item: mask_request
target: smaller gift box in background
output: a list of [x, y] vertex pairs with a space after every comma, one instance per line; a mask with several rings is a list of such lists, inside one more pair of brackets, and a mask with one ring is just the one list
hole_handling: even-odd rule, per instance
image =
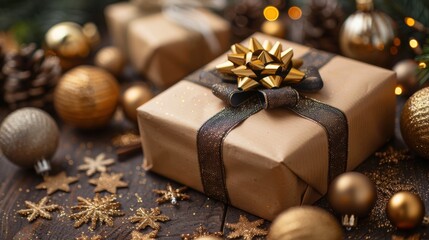
[[163, 89], [170, 86], [189, 74], [212, 60], [223, 52], [229, 47], [230, 33], [229, 23], [204, 8], [168, 8], [171, 10], [143, 9], [131, 3], [117, 3], [107, 7], [105, 11], [106, 19], [113, 43], [125, 52], [134, 68], [141, 74], [146, 77], [158, 87]]
[[[336, 142], [330, 145], [326, 129], [314, 121], [298, 115], [284, 108], [277, 108], [260, 111], [251, 116], [231, 131], [224, 140], [221, 148], [226, 186], [231, 204], [246, 211], [270, 220], [283, 210], [293, 206], [313, 203], [326, 193], [332, 168], [330, 160], [330, 148], [336, 148]], [[144, 164], [146, 168], [203, 192], [203, 180], [207, 173], [202, 172], [197, 141], [202, 126], [226, 108], [226, 104], [212, 93], [211, 89], [185, 79], [159, 95], [138, 109], [140, 130], [145, 158]], [[395, 96], [393, 92], [395, 85], [395, 74], [391, 71], [339, 56], [335, 56], [319, 69], [325, 85], [319, 92], [304, 95], [322, 102], [337, 109], [345, 115], [348, 126], [348, 133], [346, 149], [346, 163], [341, 163], [347, 171], [354, 169], [392, 136], [393, 132], [395, 107]], [[296, 59], [315, 50], [297, 44], [259, 34], [253, 36], [261, 42], [265, 40], [280, 41], [286, 49], [292, 46]], [[226, 60], [227, 56], [223, 55], [204, 68], [211, 69]], [[323, 119], [335, 129], [335, 119]]]

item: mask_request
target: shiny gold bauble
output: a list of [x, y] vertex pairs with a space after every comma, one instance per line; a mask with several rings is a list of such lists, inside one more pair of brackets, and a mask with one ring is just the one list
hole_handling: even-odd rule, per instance
[[125, 62], [125, 58], [121, 51], [116, 47], [105, 47], [101, 49], [100, 49], [96, 55], [94, 61], [95, 65], [104, 69], [117, 76], [121, 74], [124, 68]]
[[120, 89], [116, 80], [111, 74], [101, 68], [90, 66], [79, 66], [65, 73], [60, 80], [55, 90], [54, 97], [54, 106], [59, 116], [66, 122], [76, 127], [85, 129], [102, 127], [108, 123], [115, 111], [119, 98]]
[[135, 123], [137, 123], [137, 108], [139, 107], [148, 101], [153, 97], [153, 95], [149, 88], [142, 84], [135, 84], [125, 90], [121, 97], [121, 106], [124, 113], [127, 118], [131, 121]]
[[50, 168], [48, 162], [44, 163], [47, 166], [37, 166], [37, 163], [42, 163], [42, 161], [48, 161], [54, 154], [57, 148], [59, 140], [59, 130], [57, 124], [51, 116], [42, 110], [34, 108], [22, 108], [11, 113], [4, 119], [0, 127], [0, 148], [6, 158], [16, 165], [23, 167], [35, 167], [38, 172], [48, 171]]
[[387, 204], [386, 208], [387, 218], [391, 221], [393, 225], [399, 229], [410, 229], [414, 228], [418, 226], [422, 223], [424, 217], [425, 211], [424, 204], [420, 197], [410, 192], [403, 191], [395, 194], [391, 197]]
[[342, 229], [334, 217], [327, 211], [317, 207], [307, 206], [303, 206], [301, 207], [292, 207], [278, 216], [271, 225], [267, 239], [270, 240], [297, 240], [295, 239], [304, 240], [341, 240], [345, 238]]
[[357, 0], [357, 7], [358, 11], [347, 18], [342, 27], [340, 33], [340, 45], [343, 55], [365, 62], [381, 66], [386, 66], [391, 58], [390, 51], [391, 46], [393, 46], [393, 41], [395, 37], [395, 30], [392, 19], [384, 13], [375, 11], [373, 9], [373, 4], [372, 0]]
[[356, 172], [348, 172], [340, 175], [335, 178], [330, 185], [328, 191], [328, 200], [333, 209], [337, 212], [344, 215], [353, 215], [360, 217], [367, 215], [373, 206], [375, 202], [376, 198], [376, 190], [375, 186], [370, 179], [366, 176], [360, 173]]
[[286, 34], [286, 28], [284, 23], [278, 20], [274, 21], [266, 21], [262, 24], [261, 29], [262, 32], [268, 35], [269, 35], [280, 38], [284, 38]]
[[409, 95], [415, 90], [418, 85], [417, 77], [416, 76], [416, 72], [418, 68], [418, 64], [413, 60], [409, 59], [407, 59], [397, 62], [392, 69], [392, 70], [396, 72], [397, 78], [397, 86], [401, 88], [402, 92], [403, 93], [399, 95]]
[[402, 110], [400, 121], [400, 126], [402, 135], [404, 140], [408, 147], [419, 155], [424, 158], [429, 159], [429, 86], [418, 91], [411, 96], [407, 101], [404, 106]]

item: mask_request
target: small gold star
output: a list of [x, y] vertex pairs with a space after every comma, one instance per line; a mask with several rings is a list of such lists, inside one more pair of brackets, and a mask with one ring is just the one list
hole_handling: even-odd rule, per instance
[[72, 210], [76, 210], [80, 211], [70, 215], [70, 218], [76, 220], [74, 227], [77, 228], [83, 224], [91, 221], [90, 229], [93, 230], [96, 228], [97, 221], [101, 221], [101, 224], [105, 223], [112, 228], [113, 224], [113, 217], [125, 215], [120, 209], [120, 203], [116, 201], [116, 197], [113, 195], [100, 197], [97, 193], [93, 199], [80, 197], [81, 196], [77, 197], [78, 201], [78, 206], [72, 206]]
[[83, 164], [78, 167], [79, 170], [86, 171], [87, 176], [91, 176], [96, 172], [106, 172], [106, 166], [113, 164], [115, 162], [114, 159], [110, 158], [109, 159], [105, 159], [105, 155], [104, 153], [100, 153], [100, 154], [95, 157], [97, 158], [84, 157], [84, 160], [85, 164]]
[[128, 185], [127, 183], [120, 180], [122, 178], [123, 174], [120, 173], [116, 174], [112, 173], [112, 174], [105, 173], [103, 172], [99, 178], [95, 179], [90, 179], [88, 182], [94, 185], [97, 185], [95, 189], [94, 188], [94, 192], [99, 192], [105, 190], [111, 193], [115, 194], [117, 188], [127, 187]]
[[240, 214], [239, 220], [238, 222], [233, 224], [229, 223], [226, 223], [226, 227], [232, 229], [233, 231], [226, 237], [229, 239], [239, 238], [241, 237], [245, 240], [252, 240], [254, 237], [259, 236], [264, 236], [268, 234], [268, 232], [264, 229], [259, 228], [259, 226], [263, 224], [264, 220], [262, 219], [261, 219], [251, 222], [245, 216], [241, 215]]
[[145, 229], [148, 226], [152, 228], [152, 229], [159, 230], [160, 228], [160, 224], [156, 222], [159, 221], [164, 222], [170, 220], [170, 218], [169, 217], [165, 215], [161, 215], [161, 211], [158, 207], [156, 208], [152, 208], [149, 210], [143, 208], [139, 208], [137, 209], [137, 213], [129, 218], [130, 222], [134, 223], [138, 223], [136, 227], [137, 230]]
[[70, 192], [70, 189], [69, 184], [76, 182], [79, 179], [76, 177], [68, 177], [64, 171], [54, 176], [44, 176], [44, 182], [36, 186], [36, 189], [47, 189], [47, 194], [49, 195], [59, 190], [66, 192]]
[[222, 232], [218, 232], [210, 233], [204, 226], [200, 225], [201, 226], [197, 227], [195, 231], [191, 234], [181, 234], [182, 240], [192, 240], [197, 239], [201, 237], [208, 236], [215, 237], [219, 237], [219, 238], [223, 236], [223, 234]]
[[157, 197], [156, 202], [159, 204], [165, 203], [165, 202], [169, 201], [174, 205], [178, 204], [178, 200], [186, 200], [190, 199], [190, 196], [182, 192], [187, 189], [187, 187], [183, 187], [175, 189], [168, 183], [166, 187], [166, 190], [154, 189], [153, 192], [157, 193], [157, 194], [162, 196], [158, 198]]
[[49, 212], [51, 212], [59, 209], [59, 206], [55, 204], [47, 205], [46, 204], [49, 200], [47, 196], [45, 196], [37, 203], [36, 203], [29, 201], [25, 201], [25, 205], [29, 208], [25, 209], [19, 210], [16, 212], [22, 215], [28, 216], [27, 219], [30, 222], [34, 220], [40, 216], [41, 217], [46, 219], [50, 219], [52, 218]]
[[95, 235], [91, 237], [87, 236], [82, 233], [82, 235], [81, 236], [76, 238], [76, 240], [102, 240], [102, 236], [99, 235]]
[[155, 240], [158, 232], [159, 231], [155, 230], [147, 234], [144, 234], [134, 230], [133, 232], [132, 230], [131, 237], [132, 237], [131, 240]]
[[399, 163], [400, 161], [409, 160], [411, 159], [411, 156], [409, 155], [409, 151], [408, 149], [398, 150], [394, 148], [391, 146], [390, 146], [384, 151], [376, 152], [375, 155], [377, 157], [380, 159], [379, 165], [380, 163], [380, 165], [388, 163]]

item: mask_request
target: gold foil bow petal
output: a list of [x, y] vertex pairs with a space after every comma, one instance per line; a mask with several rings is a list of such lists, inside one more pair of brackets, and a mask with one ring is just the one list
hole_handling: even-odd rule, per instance
[[240, 90], [247, 91], [262, 85], [267, 88], [276, 88], [280, 87], [282, 83], [286, 82], [292, 84], [300, 82], [304, 78], [305, 73], [297, 69], [300, 64], [293, 60], [293, 49], [289, 48], [283, 51], [282, 43], [277, 42], [273, 45], [267, 39], [262, 45], [256, 38], [251, 38], [249, 41], [248, 48], [238, 43], [231, 46], [232, 53], [228, 54], [228, 61], [216, 66], [216, 69], [221, 73], [235, 76], [237, 77], [236, 81]]

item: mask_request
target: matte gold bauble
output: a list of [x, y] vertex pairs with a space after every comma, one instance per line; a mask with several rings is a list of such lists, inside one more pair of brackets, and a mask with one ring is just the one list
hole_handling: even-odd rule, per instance
[[0, 127], [0, 148], [6, 158], [16, 165], [23, 167], [35, 167], [37, 173], [43, 173], [50, 170], [49, 160], [54, 154], [57, 148], [59, 140], [59, 130], [57, 124], [50, 115], [40, 109], [32, 108], [22, 108], [11, 113], [5, 118]]
[[397, 78], [397, 87], [401, 88], [401, 93], [396, 95], [411, 95], [411, 93], [415, 90], [418, 85], [417, 77], [416, 76], [416, 72], [418, 68], [418, 64], [413, 60], [409, 59], [405, 59], [395, 64], [392, 70], [396, 72]]
[[268, 35], [269, 35], [280, 38], [284, 38], [286, 33], [286, 28], [283, 22], [282, 22], [278, 20], [274, 21], [266, 21], [262, 24], [261, 29], [262, 32]]
[[404, 192], [399, 192], [393, 195], [388, 202], [386, 208], [387, 217], [391, 221], [393, 225], [399, 229], [410, 229], [414, 228], [418, 226], [422, 223], [424, 217], [425, 211], [424, 204], [420, 197], [414, 194], [409, 192], [403, 191]]
[[341, 227], [333, 216], [325, 210], [317, 207], [307, 206], [303, 206], [301, 207], [294, 207], [289, 209], [278, 216], [271, 225], [267, 239], [270, 240], [294, 240], [298, 239], [303, 240], [341, 240], [345, 238]]
[[101, 68], [90, 66], [79, 66], [69, 71], [62, 76], [55, 90], [54, 97], [54, 106], [59, 116], [66, 122], [76, 127], [85, 129], [102, 127], [108, 123], [115, 111], [119, 98], [120, 89], [116, 80], [111, 74]]
[[105, 47], [98, 51], [98, 52], [95, 57], [94, 61], [96, 66], [100, 67], [108, 71], [114, 75], [117, 76], [121, 74], [124, 68], [125, 62], [125, 58], [120, 50], [116, 47]]
[[137, 123], [137, 108], [139, 107], [148, 101], [153, 97], [153, 95], [149, 88], [142, 84], [136, 84], [132, 86], [125, 90], [121, 97], [121, 105], [124, 113], [127, 118], [131, 121], [135, 123]]
[[393, 46], [393, 41], [395, 37], [395, 30], [392, 19], [384, 13], [375, 11], [373, 9], [373, 4], [372, 0], [356, 0], [357, 4], [357, 12], [349, 16], [344, 23], [340, 32], [340, 45], [343, 55], [365, 62], [382, 66], [386, 66], [391, 58], [390, 51], [391, 46]]
[[404, 140], [408, 147], [419, 155], [424, 158], [429, 159], [429, 86], [418, 91], [409, 98], [404, 106], [401, 114], [400, 123], [401, 132]]
[[328, 191], [328, 201], [334, 210], [342, 215], [342, 222], [343, 226], [350, 227], [356, 226], [358, 217], [362, 217], [368, 214], [375, 203], [376, 197], [376, 188], [369, 178], [362, 174], [357, 172], [348, 172], [340, 175], [335, 178], [330, 185]]

